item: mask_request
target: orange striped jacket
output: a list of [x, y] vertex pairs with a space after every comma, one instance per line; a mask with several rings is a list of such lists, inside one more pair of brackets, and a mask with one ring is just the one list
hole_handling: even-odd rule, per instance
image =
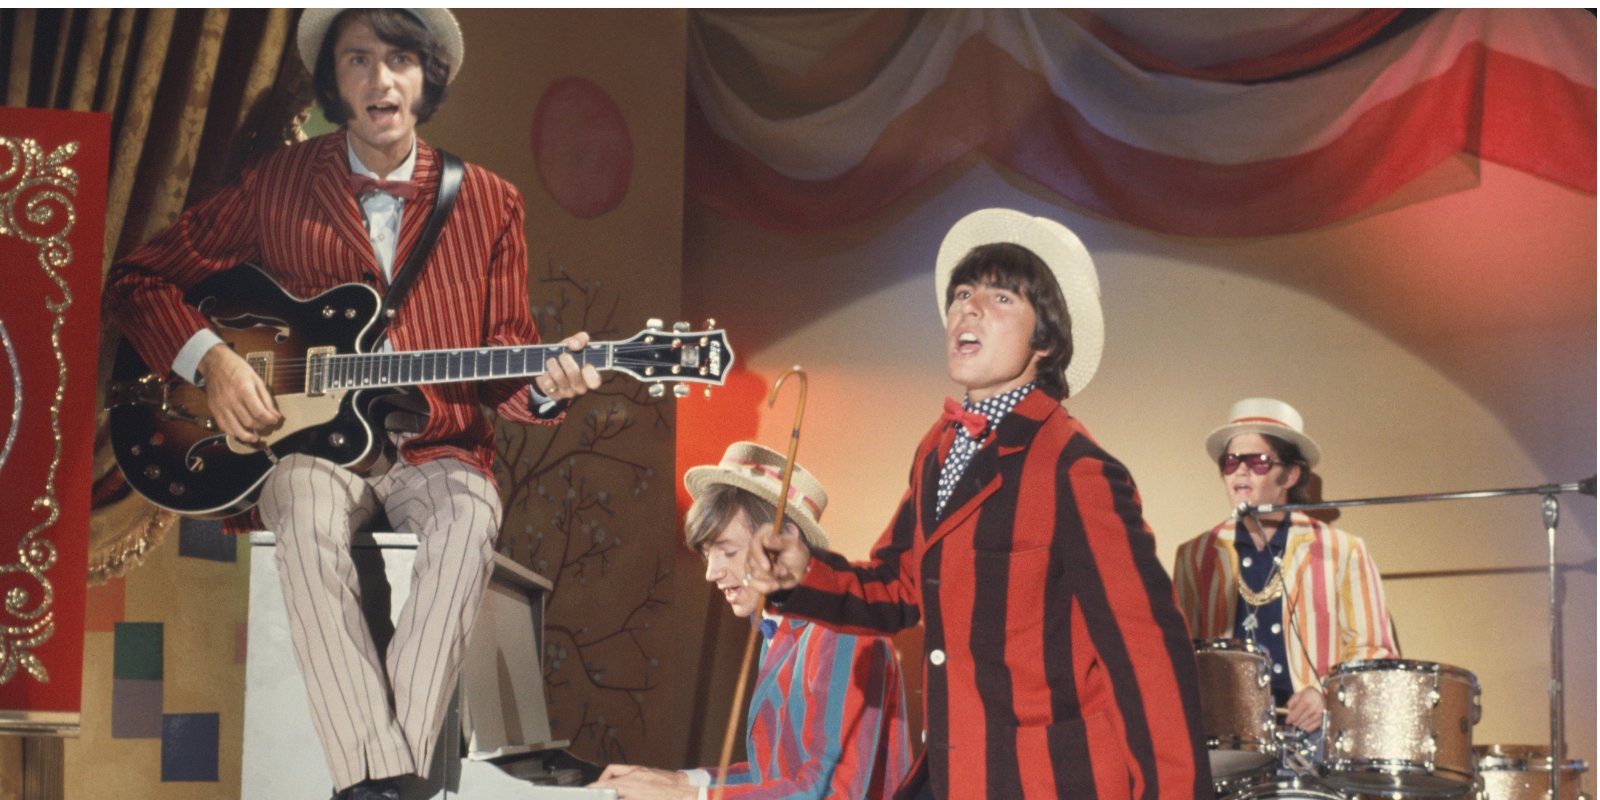
[[[1289, 629], [1284, 642], [1294, 689], [1320, 684], [1334, 666], [1350, 660], [1401, 657], [1384, 598], [1379, 574], [1362, 539], [1297, 512], [1292, 512], [1284, 559], [1285, 585], [1283, 616]], [[1178, 547], [1173, 579], [1180, 604], [1195, 638], [1233, 638], [1238, 600], [1237, 577], [1240, 569], [1234, 544], [1235, 524], [1231, 519]]]

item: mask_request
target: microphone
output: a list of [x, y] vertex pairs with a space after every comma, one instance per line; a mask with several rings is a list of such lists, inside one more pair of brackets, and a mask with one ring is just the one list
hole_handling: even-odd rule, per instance
[[1596, 475], [1589, 478], [1578, 482], [1578, 492], [1592, 497], [1596, 496]]

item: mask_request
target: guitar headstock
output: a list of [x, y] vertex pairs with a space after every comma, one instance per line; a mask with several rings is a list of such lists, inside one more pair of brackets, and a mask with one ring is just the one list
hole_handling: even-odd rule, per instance
[[616, 342], [613, 349], [611, 368], [628, 374], [641, 382], [652, 384], [648, 390], [653, 397], [664, 396], [666, 383], [676, 383], [673, 394], [682, 398], [688, 394], [688, 383], [722, 385], [734, 362], [734, 354], [726, 339], [724, 331], [714, 329], [715, 320], [707, 320], [704, 331], [692, 331], [686, 322], [678, 322], [669, 330], [665, 329], [659, 319], [647, 321], [646, 328], [628, 339]]

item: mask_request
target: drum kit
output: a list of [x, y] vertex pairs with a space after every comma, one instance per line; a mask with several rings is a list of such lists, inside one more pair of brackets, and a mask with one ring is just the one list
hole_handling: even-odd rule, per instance
[[[1480, 691], [1474, 674], [1449, 665], [1401, 659], [1352, 660], [1335, 668], [1323, 682], [1327, 704], [1319, 738], [1278, 722], [1270, 689], [1270, 659], [1265, 649], [1250, 640], [1214, 639], [1195, 643], [1202, 695], [1202, 719], [1218, 796], [1243, 800], [1274, 798], [1320, 798], [1324, 800], [1388, 797], [1447, 798], [1463, 800], [1531, 800], [1548, 796], [1547, 762], [1539, 748], [1499, 746], [1474, 749], [1471, 732], [1481, 715]], [[1568, 781], [1576, 799], [1577, 780]], [[1583, 771], [1581, 761], [1566, 768]]]
[[1229, 800], [1427, 798], [1442, 800], [1547, 800], [1558, 786], [1558, 800], [1589, 800], [1579, 789], [1587, 765], [1580, 759], [1564, 760], [1561, 617], [1555, 547], [1557, 511], [1555, 495], [1562, 493], [1596, 494], [1594, 477], [1581, 482], [1520, 488], [1298, 504], [1242, 506], [1239, 513], [1250, 513], [1537, 494], [1544, 496], [1543, 515], [1549, 549], [1551, 656], [1550, 745], [1473, 745], [1472, 730], [1481, 717], [1481, 693], [1475, 674], [1461, 668], [1432, 662], [1400, 659], [1355, 660], [1336, 665], [1323, 679], [1325, 707], [1320, 730], [1309, 734], [1285, 723], [1271, 693], [1271, 657], [1259, 643], [1237, 639], [1214, 639], [1195, 642], [1201, 697], [1202, 720], [1217, 797]]

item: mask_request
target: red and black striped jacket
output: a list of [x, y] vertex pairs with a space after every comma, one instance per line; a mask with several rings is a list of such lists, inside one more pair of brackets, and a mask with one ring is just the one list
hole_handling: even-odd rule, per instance
[[[345, 134], [339, 131], [271, 153], [237, 182], [185, 211], [177, 222], [114, 266], [108, 275], [104, 304], [151, 368], [166, 371], [185, 342], [208, 321], [181, 301], [184, 291], [205, 278], [249, 260], [260, 265], [288, 292], [304, 299], [344, 283], [361, 282], [383, 293], [388, 288], [347, 181], [350, 171]], [[389, 328], [389, 339], [397, 350], [489, 347], [537, 343], [538, 335], [529, 312], [523, 199], [506, 180], [468, 163], [456, 203], [427, 262]], [[453, 455], [492, 476], [493, 431], [479, 404], [488, 405], [513, 422], [544, 422], [529, 409], [529, 383], [523, 379], [497, 382], [433, 384], [420, 387], [432, 414], [424, 431], [406, 443], [405, 456], [412, 462]], [[440, 167], [434, 150], [419, 139], [413, 180], [420, 185], [419, 197], [405, 204], [395, 262], [402, 264], [418, 240], [438, 190]]]
[[939, 473], [954, 434], [951, 422], [936, 425], [919, 445], [906, 495], [867, 563], [851, 563], [833, 553], [817, 552], [802, 583], [782, 603], [783, 612], [833, 624], [853, 633], [889, 633], [924, 621], [926, 751], [910, 781], [929, 780], [938, 798], [1198, 798], [1214, 796], [1201, 724], [1193, 647], [1129, 474], [1046, 392], [1036, 389], [990, 433], [953, 492], [942, 520], [933, 518]]

